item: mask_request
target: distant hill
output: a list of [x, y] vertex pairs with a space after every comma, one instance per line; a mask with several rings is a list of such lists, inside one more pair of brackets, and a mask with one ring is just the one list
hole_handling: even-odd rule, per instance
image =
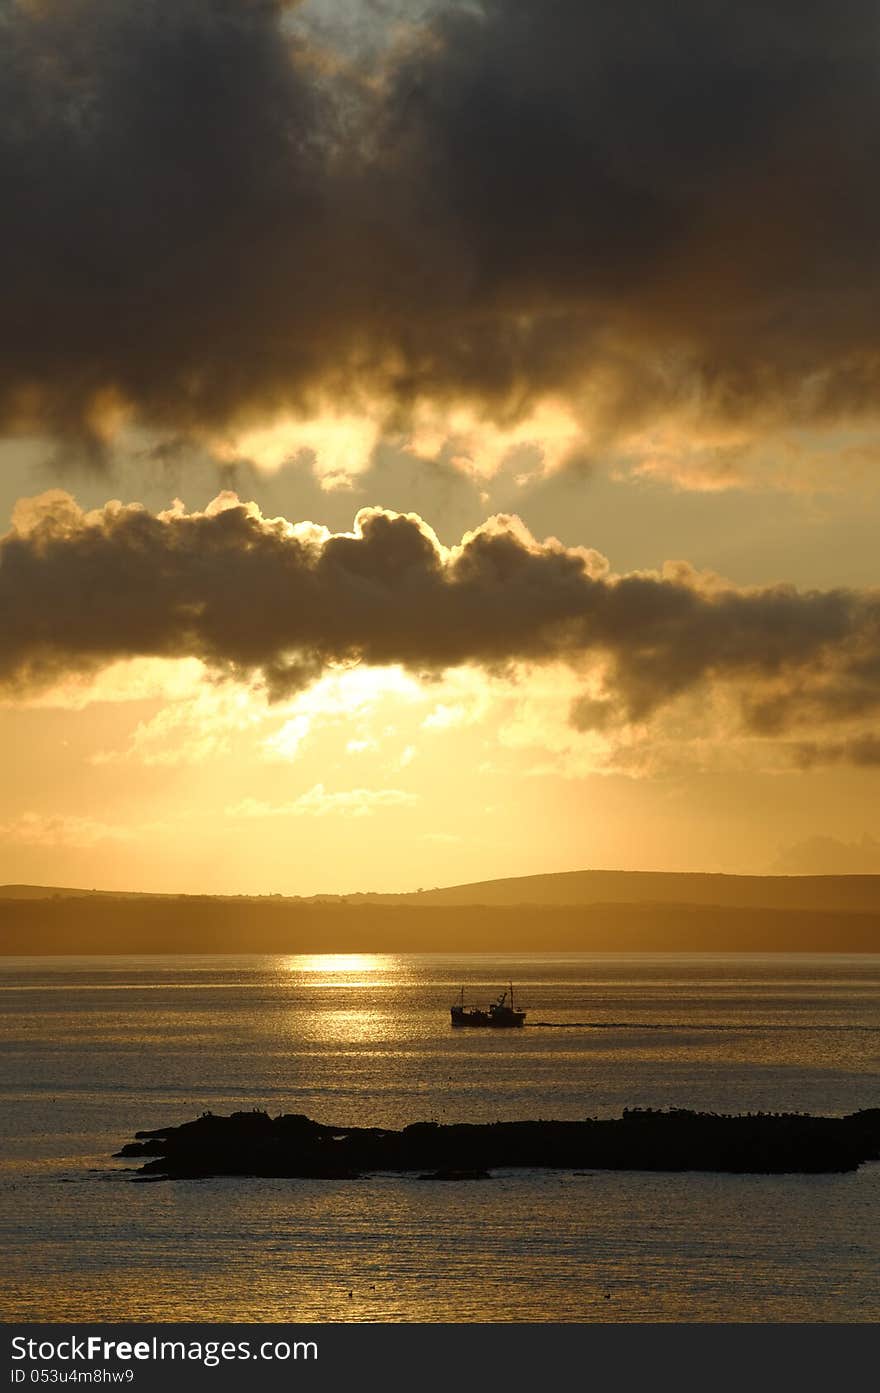
[[80, 898], [94, 896], [121, 898], [143, 898], [149, 896], [149, 892], [127, 891], [123, 892], [69, 887], [43, 886], [20, 884], [0, 885], [0, 899], [28, 900], [60, 898]]
[[880, 918], [879, 914], [675, 904], [515, 905], [463, 905], [311, 903], [280, 898], [251, 899], [73, 896], [0, 900], [0, 954], [307, 953], [495, 952], [509, 956], [534, 951], [655, 952], [823, 952], [880, 953]]
[[655, 872], [581, 871], [495, 880], [407, 894], [297, 897], [131, 894], [21, 885], [0, 887], [0, 954], [47, 954], [217, 952], [278, 952], [609, 951], [880, 952], [880, 876], [738, 876]]
[[58, 887], [23, 885], [13, 885], [0, 886], [0, 898], [7, 899], [41, 899], [50, 898], [56, 895], [69, 896], [80, 896], [99, 892], [77, 889], [69, 889]]
[[497, 905], [686, 904], [737, 908], [764, 908], [842, 912], [880, 913], [880, 875], [816, 876], [746, 876], [705, 873], [646, 872], [586, 870], [491, 880], [394, 896], [363, 896], [368, 901], [431, 906]]
[[51, 886], [13, 885], [0, 886], [0, 899], [41, 899], [97, 896], [124, 899], [261, 903], [377, 905], [430, 907], [543, 905], [548, 906], [580, 906], [600, 904], [666, 904], [858, 913], [880, 913], [880, 875], [752, 876], [681, 872], [583, 870], [489, 880], [414, 892], [396, 893], [359, 892], [346, 895], [320, 894], [307, 897], [229, 895], [219, 896], [180, 895], [132, 891], [103, 891]]

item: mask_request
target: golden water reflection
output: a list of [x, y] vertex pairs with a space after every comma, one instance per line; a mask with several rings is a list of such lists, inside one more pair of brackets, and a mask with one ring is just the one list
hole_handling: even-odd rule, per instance
[[[304, 1042], [319, 1042], [338, 1046], [348, 1044], [355, 1046], [389, 1040], [395, 1033], [395, 1020], [386, 1003], [380, 1007], [375, 992], [391, 984], [399, 985], [402, 978], [409, 975], [402, 959], [394, 954], [330, 953], [289, 955], [283, 960], [282, 967], [298, 988], [305, 987], [309, 994], [310, 1007], [303, 1011], [298, 989], [297, 998], [289, 1023], [295, 1034]], [[320, 989], [326, 989], [328, 995], [322, 995]]]
[[[311, 954], [289, 955], [283, 961], [284, 970], [291, 973], [309, 974], [310, 978], [328, 978], [326, 985], [351, 986], [370, 984], [374, 974], [385, 972], [399, 974], [404, 962], [398, 955], [389, 954], [339, 953]], [[309, 986], [326, 984], [310, 980]], [[352, 980], [363, 976], [367, 978], [367, 982]]]
[[394, 1034], [394, 1022], [387, 1012], [367, 1009], [346, 1009], [315, 1012], [307, 1021], [299, 1023], [304, 1039], [344, 1046], [347, 1041], [350, 1045], [390, 1040]]

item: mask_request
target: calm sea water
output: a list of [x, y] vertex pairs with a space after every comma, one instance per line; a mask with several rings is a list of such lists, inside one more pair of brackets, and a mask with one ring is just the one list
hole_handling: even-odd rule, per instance
[[[631, 1105], [842, 1112], [880, 1104], [880, 957], [534, 955], [515, 959], [429, 956], [0, 959], [1, 1316], [7, 1319], [160, 1319], [440, 1321], [868, 1321], [880, 1318], [880, 1163], [846, 1176], [795, 1177], [500, 1171], [488, 1182], [435, 1185], [389, 1174], [350, 1182], [223, 1180], [133, 1185], [111, 1154], [138, 1129], [253, 1105], [342, 1125], [612, 1115]], [[511, 975], [530, 1016], [522, 1032], [455, 1032], [447, 1009], [463, 983], [470, 1001], [490, 1000]]]

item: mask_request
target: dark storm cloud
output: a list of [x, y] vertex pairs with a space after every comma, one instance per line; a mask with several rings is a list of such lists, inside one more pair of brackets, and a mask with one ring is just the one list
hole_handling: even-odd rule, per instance
[[[811, 733], [855, 716], [862, 720], [880, 709], [880, 592], [800, 592], [791, 587], [739, 590], [678, 564], [663, 572], [612, 576], [598, 553], [535, 541], [515, 518], [493, 518], [447, 552], [421, 518], [374, 509], [361, 510], [350, 535], [266, 518], [229, 495], [202, 514], [151, 514], [141, 507], [109, 504], [99, 512], [84, 515], [67, 494], [53, 493], [21, 506], [18, 527], [0, 541], [0, 679], [12, 692], [129, 656], [197, 657], [227, 677], [261, 675], [271, 696], [279, 696], [318, 677], [331, 662], [398, 663], [426, 676], [463, 663], [502, 673], [514, 664], [565, 660], [576, 670], [598, 661], [605, 667], [605, 696], [576, 703], [571, 721], [582, 730], [645, 720], [678, 696], [718, 684], [742, 695], [744, 720], [751, 730], [775, 735], [808, 724]], [[854, 740], [834, 756], [862, 762], [875, 746]], [[761, 697], [773, 705], [773, 721], [755, 715]]]
[[244, 0], [55, 0], [29, 5], [6, 2], [0, 52], [0, 175], [5, 193], [1, 241], [5, 318], [0, 374], [6, 425], [34, 418], [60, 434], [98, 436], [109, 395], [134, 403], [146, 423], [171, 422], [182, 431], [217, 421], [239, 408], [264, 408], [295, 390], [324, 350], [319, 310], [322, 300], [332, 317], [332, 278], [325, 276], [316, 299], [316, 271], [328, 233], [328, 148], [336, 137], [319, 79], [304, 67], [301, 46], [281, 39], [278, 4]]
[[681, 396], [704, 402], [710, 413], [737, 418], [765, 408], [805, 419], [868, 406], [876, 384], [877, 243], [878, 14], [872, 1], [846, 0], [844, 4], [680, 3], [489, 0], [474, 12], [447, 15], [436, 23], [441, 40], [404, 61], [395, 76], [400, 138], [414, 143], [437, 188], [438, 218], [451, 213], [461, 246], [467, 249], [467, 299], [473, 331], [457, 343], [441, 340], [437, 374], [476, 375], [491, 396], [567, 385], [577, 395], [585, 372], [599, 374], [601, 415], [632, 421]]
[[317, 394], [334, 402], [379, 401], [394, 422], [416, 401], [468, 400], [506, 422], [546, 391], [564, 396], [609, 433], [683, 404], [714, 421], [827, 422], [876, 411], [880, 108], [878, 16], [874, 0], [652, 3], [647, 0], [499, 0], [435, 10], [433, 19], [363, 72], [314, 48], [274, 0], [0, 0], [0, 262], [5, 316], [0, 356], [0, 425], [54, 432], [62, 441], [99, 446], [117, 403], [130, 405], [140, 423], [183, 437], [258, 419], [280, 408], [311, 412]]

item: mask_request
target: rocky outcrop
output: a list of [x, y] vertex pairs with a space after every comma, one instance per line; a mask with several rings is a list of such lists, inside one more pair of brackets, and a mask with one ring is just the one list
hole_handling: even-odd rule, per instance
[[735, 1116], [676, 1110], [632, 1109], [617, 1119], [440, 1124], [420, 1121], [399, 1130], [324, 1125], [298, 1113], [271, 1117], [264, 1111], [237, 1112], [227, 1117], [207, 1114], [184, 1124], [140, 1132], [116, 1156], [125, 1159], [143, 1159], [138, 1175], [173, 1178], [233, 1175], [342, 1179], [382, 1170], [462, 1176], [497, 1168], [627, 1169], [653, 1171], [704, 1171], [738, 1173], [812, 1173], [854, 1171], [863, 1161], [880, 1158], [880, 1109], [865, 1110], [842, 1118], [801, 1114], [753, 1113]]

